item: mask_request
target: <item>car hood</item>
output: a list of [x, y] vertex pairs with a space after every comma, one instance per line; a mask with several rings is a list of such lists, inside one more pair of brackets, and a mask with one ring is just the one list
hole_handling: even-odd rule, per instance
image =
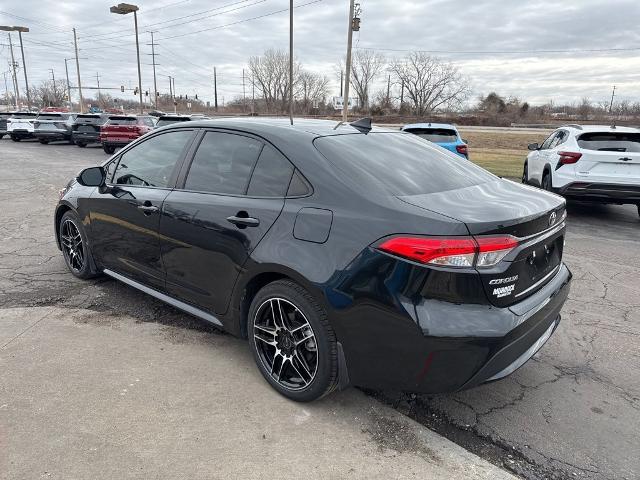
[[556, 212], [554, 219], [560, 220], [564, 214], [565, 201], [561, 196], [503, 179], [497, 179], [490, 182], [455, 190], [426, 194], [406, 196], [398, 196], [401, 200], [412, 205], [447, 216], [465, 223], [471, 234], [496, 233], [506, 233], [519, 237], [530, 235], [549, 227], [549, 216], [551, 212]]

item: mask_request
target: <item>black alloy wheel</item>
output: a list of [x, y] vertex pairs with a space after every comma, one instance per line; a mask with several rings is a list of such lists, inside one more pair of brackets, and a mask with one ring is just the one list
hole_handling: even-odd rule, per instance
[[77, 142], [76, 145], [81, 148], [84, 148], [88, 145], [85, 143], [81, 142]]
[[329, 324], [324, 311], [307, 291], [293, 282], [286, 280], [280, 280], [266, 286], [254, 298], [249, 311], [249, 339], [253, 355], [263, 376], [280, 393], [295, 401], [312, 401], [334, 390], [337, 384], [337, 347], [334, 333]]
[[59, 226], [59, 240], [65, 261], [66, 265], [74, 276], [83, 279], [91, 278], [95, 275], [90, 258], [90, 252], [84, 230], [76, 214], [71, 211], [67, 211], [62, 217]]

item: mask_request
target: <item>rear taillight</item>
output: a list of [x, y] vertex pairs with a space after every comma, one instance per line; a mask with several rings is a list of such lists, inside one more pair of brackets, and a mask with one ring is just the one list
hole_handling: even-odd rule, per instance
[[565, 152], [563, 151], [558, 153], [559, 157], [559, 161], [557, 167], [558, 168], [563, 165], [570, 164], [574, 164], [578, 162], [582, 155], [581, 153], [571, 152]]
[[496, 265], [514, 248], [518, 245], [517, 239], [511, 236], [489, 236], [476, 238], [470, 237], [396, 237], [386, 240], [377, 248], [381, 251], [429, 265], [457, 267], [490, 267]]
[[468, 146], [465, 144], [461, 145], [457, 145], [456, 147], [456, 150], [457, 152], [466, 156], [468, 153]]

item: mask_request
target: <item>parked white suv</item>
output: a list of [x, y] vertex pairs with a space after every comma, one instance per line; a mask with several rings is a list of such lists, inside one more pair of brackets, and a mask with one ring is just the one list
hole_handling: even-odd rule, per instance
[[566, 197], [606, 203], [637, 205], [640, 215], [640, 130], [631, 127], [566, 125], [555, 130], [540, 146], [536, 143], [527, 146], [531, 151], [525, 160], [522, 181], [562, 195]]
[[7, 133], [13, 141], [18, 142], [23, 139], [33, 138], [34, 134], [34, 122], [38, 114], [33, 112], [14, 112], [11, 117], [7, 119]]

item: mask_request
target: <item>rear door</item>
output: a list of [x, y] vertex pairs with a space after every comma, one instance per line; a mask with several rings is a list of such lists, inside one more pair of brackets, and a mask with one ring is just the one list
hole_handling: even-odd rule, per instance
[[158, 232], [161, 211], [164, 200], [174, 186], [182, 159], [194, 136], [194, 130], [182, 129], [156, 135], [126, 150], [108, 165], [107, 188], [97, 189], [89, 198], [89, 214], [93, 256], [100, 265], [153, 288], [163, 291], [165, 282], [160, 253], [160, 243]]
[[588, 132], [580, 135], [577, 140], [582, 156], [575, 165], [576, 179], [601, 183], [624, 184], [640, 185], [640, 133], [612, 132]]
[[247, 135], [217, 131], [205, 131], [190, 164], [182, 174], [181, 188], [172, 191], [164, 201], [160, 230], [162, 258], [166, 273], [167, 289], [170, 295], [219, 315], [226, 312], [234, 283], [249, 255], [279, 216], [284, 204], [284, 199], [293, 171], [293, 166], [277, 149], [259, 139]]

